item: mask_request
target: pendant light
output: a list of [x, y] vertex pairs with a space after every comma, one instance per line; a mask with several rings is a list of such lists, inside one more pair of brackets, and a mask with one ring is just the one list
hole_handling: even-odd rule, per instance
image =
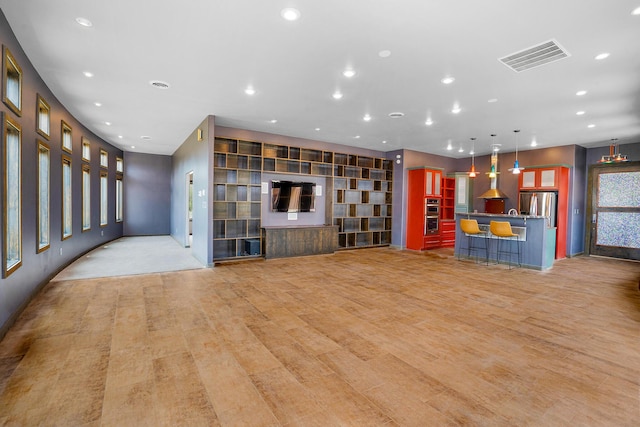
[[472, 152], [471, 150], [472, 157], [472, 161], [471, 168], [468, 174], [470, 178], [475, 178], [477, 175], [475, 168], [474, 160], [475, 154], [475, 142], [476, 138], [470, 138], [472, 142]]
[[515, 155], [515, 159], [513, 168], [510, 168], [509, 171], [510, 171], [514, 174], [519, 174], [522, 169], [523, 171], [524, 167], [519, 167], [518, 156], [518, 139], [517, 137], [520, 130], [514, 130], [516, 146]]
[[[496, 170], [497, 156], [497, 152], [499, 149], [499, 145], [494, 143], [492, 143], [491, 148], [492, 148], [491, 161], [491, 166], [490, 171], [488, 175], [490, 179], [496, 178], [497, 174]], [[496, 135], [496, 134], [491, 134], [492, 140], [493, 142]]]

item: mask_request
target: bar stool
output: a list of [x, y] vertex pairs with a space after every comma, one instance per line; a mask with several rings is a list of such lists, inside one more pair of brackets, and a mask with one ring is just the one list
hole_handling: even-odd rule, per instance
[[498, 264], [501, 254], [508, 254], [508, 264], [511, 269], [511, 261], [514, 253], [512, 245], [508, 245], [506, 250], [501, 250], [501, 241], [515, 241], [516, 245], [517, 261], [517, 266], [520, 266], [520, 242], [518, 234], [513, 233], [510, 222], [504, 221], [490, 221], [490, 232], [498, 238], [496, 254], [496, 262]]
[[[488, 245], [487, 232], [480, 229], [476, 220], [472, 219], [460, 219], [460, 225], [461, 231], [467, 235], [468, 244], [467, 245], [468, 258], [470, 258], [470, 252], [475, 250], [476, 258], [476, 264], [478, 261], [478, 250], [484, 249], [485, 253], [485, 262], [488, 263], [489, 254]], [[475, 246], [471, 243], [477, 238], [483, 238], [484, 242], [484, 248], [479, 246]], [[458, 254], [458, 259], [460, 259], [460, 255], [463, 248], [460, 246]]]

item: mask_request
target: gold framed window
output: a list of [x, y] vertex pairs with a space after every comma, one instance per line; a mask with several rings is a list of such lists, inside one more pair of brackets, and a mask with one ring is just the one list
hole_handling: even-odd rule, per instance
[[100, 152], [100, 166], [103, 168], [108, 168], [108, 155], [107, 151], [101, 149]]
[[36, 103], [37, 107], [36, 116], [36, 129], [39, 134], [48, 140], [50, 137], [50, 124], [51, 110], [49, 105], [43, 97], [38, 93]]
[[22, 191], [21, 172], [21, 126], [9, 118], [3, 116], [3, 138], [4, 176], [3, 247], [4, 251], [3, 262], [3, 275], [7, 277], [22, 265], [22, 248], [21, 195]]
[[87, 162], [90, 161], [91, 155], [90, 145], [90, 141], [86, 138], [84, 136], [81, 138], [82, 152], [82, 160]]
[[83, 164], [82, 167], [82, 232], [89, 231], [91, 228], [91, 189], [90, 168], [88, 164]]
[[100, 174], [100, 226], [104, 227], [108, 225], [108, 175], [106, 171], [101, 171]]
[[21, 116], [22, 104], [22, 70], [8, 48], [3, 45], [3, 101], [17, 116]]
[[116, 223], [123, 222], [123, 201], [124, 195], [123, 190], [123, 178], [121, 175], [117, 175], [116, 178]]
[[38, 192], [37, 221], [38, 225], [37, 230], [37, 254], [46, 250], [50, 247], [50, 155], [50, 149], [48, 145], [41, 141], [37, 141], [38, 148]]
[[63, 155], [62, 158], [62, 241], [72, 237], [72, 169], [72, 165], [71, 158]]
[[61, 122], [61, 138], [62, 150], [71, 153], [72, 151], [72, 130], [71, 126], [67, 124], [63, 119]]

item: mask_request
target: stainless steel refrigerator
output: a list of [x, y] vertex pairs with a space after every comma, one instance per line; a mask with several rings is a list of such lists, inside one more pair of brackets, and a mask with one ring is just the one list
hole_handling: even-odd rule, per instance
[[545, 216], [549, 218], [548, 227], [556, 227], [557, 207], [558, 192], [552, 192], [530, 191], [527, 192], [520, 192], [519, 209], [519, 213], [523, 215], [534, 215]]

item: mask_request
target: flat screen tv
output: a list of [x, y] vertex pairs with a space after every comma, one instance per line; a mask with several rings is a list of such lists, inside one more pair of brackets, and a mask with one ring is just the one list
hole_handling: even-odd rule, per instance
[[271, 185], [271, 210], [275, 212], [315, 212], [315, 183], [272, 180]]

